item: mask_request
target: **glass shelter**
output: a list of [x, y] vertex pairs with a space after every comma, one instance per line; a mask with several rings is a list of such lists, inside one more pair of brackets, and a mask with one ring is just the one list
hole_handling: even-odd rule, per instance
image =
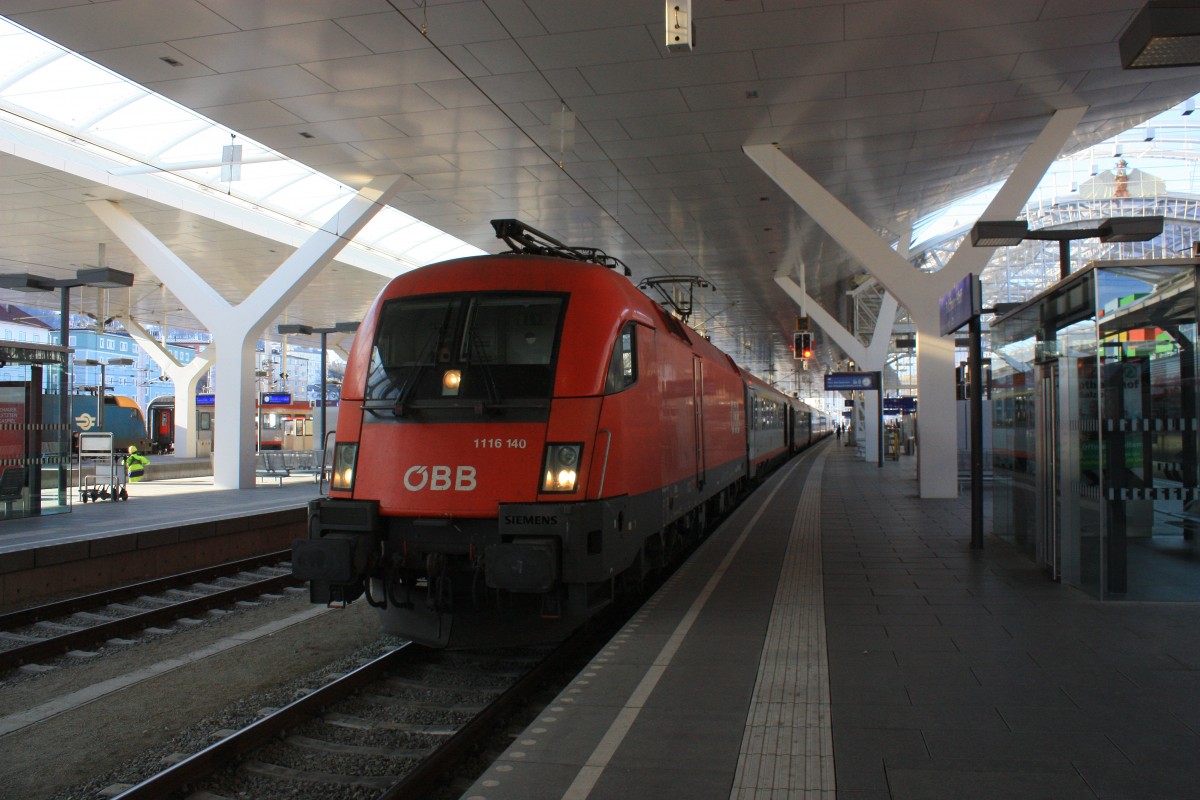
[[1045, 567], [1051, 575], [1099, 597], [1141, 600], [1200, 600], [1200, 481], [1197, 464], [1200, 411], [1197, 388], [1197, 275], [1200, 259], [1094, 262], [992, 323], [993, 371], [994, 532], [1012, 542]]
[[0, 519], [40, 515], [70, 511], [70, 491], [71, 441], [67, 426], [62, 425], [61, 397], [58, 392], [60, 371], [65, 368], [69, 349], [57, 346], [3, 341], [0, 345], [0, 515]]

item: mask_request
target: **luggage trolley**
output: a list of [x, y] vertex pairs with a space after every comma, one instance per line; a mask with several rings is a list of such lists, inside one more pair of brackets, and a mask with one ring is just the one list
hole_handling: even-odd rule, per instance
[[[125, 454], [114, 452], [113, 441], [113, 433], [109, 432], [80, 433], [78, 448], [78, 466], [80, 498], [82, 502], [105, 500], [127, 500]], [[91, 474], [85, 475], [85, 469], [90, 469]]]

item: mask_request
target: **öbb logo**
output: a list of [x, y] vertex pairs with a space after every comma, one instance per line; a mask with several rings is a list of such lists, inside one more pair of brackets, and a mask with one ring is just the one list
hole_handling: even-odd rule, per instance
[[404, 475], [404, 487], [410, 491], [416, 492], [428, 489], [432, 491], [444, 491], [451, 490], [465, 492], [473, 491], [477, 487], [476, 468], [472, 466], [460, 466], [453, 468], [449, 466], [431, 466], [417, 465], [409, 468]]

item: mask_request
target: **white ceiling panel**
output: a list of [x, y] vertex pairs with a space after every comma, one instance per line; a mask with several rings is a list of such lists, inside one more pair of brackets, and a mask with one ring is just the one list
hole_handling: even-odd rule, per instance
[[634, 24], [650, 25], [661, 22], [663, 10], [661, 4], [643, 2], [639, 0], [613, 0], [603, 3], [565, 3], [560, 0], [524, 0], [548, 33], [554, 34], [612, 28]]
[[631, 60], [605, 63], [599, 66], [583, 66], [578, 69], [591, 89], [600, 94], [614, 94], [622, 92], [635, 92], [653, 89], [675, 89], [755, 80], [760, 76], [755, 57], [750, 53], [731, 53], [707, 56], [700, 52], [688, 54], [675, 54], [652, 60]]
[[890, 36], [884, 39], [860, 40], [772, 48], [753, 52], [756, 71], [762, 78], [781, 78], [840, 73], [851, 74], [858, 71], [910, 65], [927, 64], [932, 61], [938, 35], [929, 33], [904, 36]]
[[745, 15], [729, 16], [707, 26], [701, 26], [697, 32], [697, 45], [703, 47], [706, 52], [748, 51], [802, 45], [820, 42], [835, 42], [858, 36], [850, 36], [843, 19], [843, 7], [836, 5], [825, 5], [781, 11], [752, 16]]
[[540, 70], [550, 70], [570, 67], [577, 68], [593, 65], [616, 64], [662, 58], [656, 40], [644, 27], [622, 27], [584, 32], [532, 37], [522, 41], [523, 49]]
[[402, 158], [414, 156], [434, 155], [495, 149], [493, 145], [478, 132], [457, 133], [401, 138], [390, 140], [377, 140], [360, 142], [355, 146], [376, 158]]
[[[207, 117], [235, 130], [247, 132], [252, 130], [303, 123], [302, 119], [270, 101], [262, 101], [235, 104], [197, 109]], [[256, 135], [256, 139], [265, 144], [269, 144]]]
[[852, 72], [847, 77], [847, 93], [849, 97], [973, 85], [1005, 81], [1018, 60], [1013, 55], [951, 62], [909, 66], [895, 66], [883, 69]]
[[164, 35], [170, 31], [170, 39], [185, 39], [238, 31], [237, 27], [196, 0], [111, 0], [83, 6], [69, 5], [65, 7], [27, 13], [10, 12], [7, 8], [8, 3], [0, 3], [0, 13], [77, 52], [83, 53], [169, 41]]
[[[256, 140], [270, 147], [282, 150], [295, 147], [301, 152], [310, 145], [325, 143], [349, 143], [382, 139], [390, 139], [403, 136], [398, 130], [375, 116], [324, 122], [300, 122], [284, 126], [261, 128], [257, 127], [244, 129], [246, 133]], [[303, 137], [303, 133], [309, 133], [313, 138]]]
[[485, 96], [492, 99], [497, 105], [551, 99], [556, 99], [560, 96], [538, 72], [527, 72], [490, 76], [483, 76], [475, 79], [474, 83]]
[[977, 56], [985, 42], [989, 52], [1011, 54], [1037, 52], [1059, 47], [1067, 43], [1082, 46], [1113, 41], [1129, 18], [1126, 13], [1110, 13], [1014, 25], [1003, 25], [945, 34], [939, 38], [935, 58], [939, 61], [959, 61]]
[[875, 39], [927, 31], [929, 19], [938, 19], [942, 35], [960, 29], [983, 28], [1019, 22], [1035, 21], [1045, 5], [1044, 0], [1008, 0], [1002, 3], [965, 3], [960, 0], [873, 0], [845, 5], [846, 37], [853, 39]]
[[342, 91], [455, 79], [460, 78], [460, 73], [440, 54], [432, 50], [414, 50], [357, 57], [341, 58], [305, 63], [305, 68], [338, 91]]
[[403, 12], [413, 26], [427, 31], [427, 37], [438, 46], [445, 46], [503, 40], [510, 38], [502, 23], [482, 0], [469, 0], [465, 2], [454, 2], [437, 5], [422, 3], [420, 7]]
[[214, 70], [223, 73], [236, 72], [330, 59], [343, 59], [370, 54], [369, 50], [336, 24], [327, 20], [172, 41], [175, 47]]
[[349, 17], [392, 11], [386, 0], [291, 0], [285, 3], [246, 2], [242, 0], [202, 0], [206, 6], [241, 29], [248, 30], [258, 28], [283, 27], [305, 22], [320, 21], [332, 18]]
[[656, 116], [690, 111], [682, 93], [677, 88], [656, 90], [623, 92], [613, 94], [593, 95], [571, 99], [571, 107], [582, 122], [590, 123], [596, 120], [626, 118], [651, 115]]
[[[844, 98], [846, 94], [844, 76], [837, 74], [785, 80], [760, 80], [685, 88], [681, 90], [689, 109], [697, 111], [731, 108], [748, 109], [760, 104], [773, 105], [819, 100]], [[856, 101], [855, 106], [862, 106]]]
[[420, 87], [423, 91], [435, 100], [442, 108], [459, 108], [488, 105], [492, 105], [488, 98], [479, 88], [475, 82], [467, 78], [456, 78], [448, 80], [425, 82]]
[[[419, 28], [394, 11], [389, 10], [383, 13], [349, 17], [337, 16], [337, 23], [341, 27], [374, 53], [385, 53], [428, 48], [433, 45], [420, 33]], [[286, 3], [270, 3], [270, 5], [291, 5]], [[260, 1], [254, 5], [269, 5]], [[243, 0], [232, 0], [239, 3]]]
[[[512, 40], [499, 40], [467, 44], [465, 48], [481, 67], [490, 75], [502, 75], [535, 71], [535, 66], [525, 54], [518, 43]], [[451, 59], [456, 63], [460, 63], [452, 54]]]
[[148, 84], [148, 88], [190, 108], [199, 108], [295, 97], [330, 91], [329, 86], [299, 66], [287, 66], [247, 72], [158, 81]]
[[142, 85], [153, 82], [195, 77], [214, 74], [218, 72], [193, 59], [182, 51], [166, 43], [157, 43], [107, 50], [92, 54], [92, 58], [102, 63], [112, 70]]
[[395, 113], [441, 109], [441, 105], [417, 86], [387, 86], [369, 89], [315, 94], [299, 97], [286, 97], [275, 100], [278, 104], [305, 120], [315, 122], [391, 114]]
[[474, 106], [465, 108], [431, 110], [414, 113], [392, 114], [382, 116], [383, 120], [407, 136], [415, 137], [466, 131], [477, 131], [513, 128], [506, 116], [500, 110], [490, 106]]

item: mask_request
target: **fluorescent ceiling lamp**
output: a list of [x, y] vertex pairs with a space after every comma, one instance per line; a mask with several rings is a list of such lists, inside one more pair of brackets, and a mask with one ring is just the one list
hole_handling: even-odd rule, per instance
[[17, 291], [30, 292], [50, 291], [53, 287], [50, 279], [26, 273], [17, 273], [15, 274], [0, 274], [0, 288]]
[[1024, 221], [1013, 221], [1009, 220], [991, 221], [978, 220], [971, 230], [971, 241], [973, 246], [980, 247], [991, 247], [1014, 246], [1021, 243], [1029, 233], [1028, 224]]
[[1194, 0], [1150, 0], [1135, 16], [1121, 36], [1118, 43], [1122, 67], [1126, 69], [1179, 67], [1200, 65], [1200, 4]]
[[1164, 220], [1163, 216], [1147, 216], [1145, 217], [1122, 217], [1107, 219], [1099, 227], [1101, 242], [1134, 242], [1149, 241], [1157, 237], [1163, 232]]
[[101, 288], [123, 288], [132, 286], [135, 277], [132, 273], [112, 268], [95, 268], [76, 271], [76, 278], [79, 283], [87, 286]]

